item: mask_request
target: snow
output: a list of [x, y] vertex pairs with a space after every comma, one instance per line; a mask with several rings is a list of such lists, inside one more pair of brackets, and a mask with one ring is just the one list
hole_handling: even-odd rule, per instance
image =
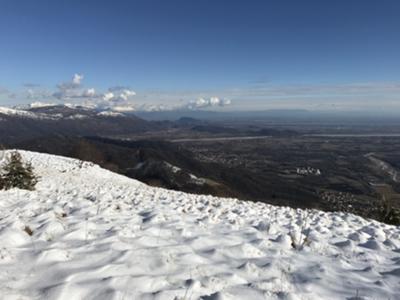
[[99, 116], [114, 117], [124, 117], [124, 114], [116, 112], [110, 111], [103, 111], [96, 114]]
[[93, 104], [89, 103], [77, 103], [79, 104], [73, 103], [64, 103], [63, 105], [66, 107], [73, 109], [77, 109], [78, 108], [80, 109], [93, 110], [97, 108], [97, 106]]
[[35, 102], [33, 102], [29, 104], [29, 108], [39, 108], [48, 107], [52, 107], [58, 105], [55, 103], [49, 103], [37, 101]]
[[0, 107], [0, 114], [9, 115], [15, 115], [25, 117], [35, 118], [37, 117], [35, 113], [30, 112], [22, 110], [15, 109], [4, 107]]
[[66, 117], [66, 119], [84, 119], [89, 117], [87, 115], [79, 114], [76, 114]]
[[[0, 114], [16, 116], [24, 118], [39, 119], [57, 120], [64, 119], [68, 119], [72, 120], [77, 119], [83, 119], [88, 118], [88, 115], [77, 113], [73, 115], [65, 116], [61, 113], [57, 114], [39, 113], [25, 110], [28, 108], [37, 108], [50, 107], [55, 106], [55, 104], [38, 102], [34, 102], [29, 105], [26, 109], [22, 108], [14, 108], [0, 107]], [[126, 116], [123, 113], [115, 111], [102, 111], [97, 113], [98, 116], [107, 117], [122, 117]], [[63, 106], [73, 109], [88, 110], [93, 110], [97, 107], [90, 106], [88, 105], [84, 106], [67, 103]], [[0, 119], [1, 122], [4, 119]]]
[[55, 117], [47, 114], [30, 112], [31, 111], [26, 111], [21, 109], [17, 109], [5, 107], [0, 107], [0, 114], [13, 116], [17, 116], [22, 118], [41, 119], [55, 119]]
[[206, 183], [206, 179], [202, 178], [199, 178], [193, 174], [189, 174], [190, 178], [191, 178], [192, 182], [198, 185], [204, 185]]
[[[87, 115], [77, 113], [73, 115], [68, 116], [64, 116], [64, 115], [60, 113], [56, 114], [41, 113], [29, 111], [25, 110], [21, 108], [18, 109], [14, 108], [0, 107], [0, 114], [15, 116], [23, 118], [38, 119], [54, 120], [67, 119], [84, 119], [88, 117]], [[46, 107], [50, 107], [54, 105], [39, 102], [35, 102], [30, 105], [31, 108]], [[76, 109], [78, 106], [72, 106], [71, 104], [67, 104], [64, 106], [71, 108]], [[79, 107], [79, 109], [84, 109], [88, 110], [88, 107]]]
[[[258, 203], [171, 191], [147, 186], [139, 182], [103, 169], [93, 164], [57, 156], [21, 151], [23, 158], [32, 163], [40, 178], [36, 191], [17, 190], [0, 191], [0, 299], [7, 299], [400, 299], [400, 228], [361, 218], [352, 214], [297, 210]], [[296, 250], [292, 246], [293, 240], [298, 246]]]
[[164, 163], [173, 173], [177, 173], [182, 171], [182, 169], [167, 162], [164, 162]]

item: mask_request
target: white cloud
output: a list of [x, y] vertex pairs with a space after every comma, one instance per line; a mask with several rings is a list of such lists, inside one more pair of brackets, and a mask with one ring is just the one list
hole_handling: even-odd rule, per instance
[[170, 106], [161, 104], [141, 104], [137, 106], [136, 110], [139, 111], [153, 112], [166, 111], [170, 111], [178, 109], [181, 109], [181, 106], [171, 105]]
[[81, 105], [96, 107], [100, 109], [114, 109], [122, 111], [131, 111], [136, 105], [133, 98], [137, 93], [128, 87], [119, 86], [110, 88], [105, 92], [98, 92], [93, 88], [85, 88], [83, 84], [84, 75], [80, 74], [74, 74], [70, 81], [60, 83], [56, 86], [58, 90], [50, 92], [50, 96], [40, 99], [36, 89], [30, 88], [26, 90], [26, 99], [45, 100], [54, 101], [55, 98], [64, 104]]
[[96, 92], [94, 88], [83, 89], [82, 80], [83, 82], [84, 76], [81, 74], [74, 74], [70, 82], [64, 82], [57, 85], [57, 91], [52, 94], [53, 97], [63, 102], [67, 101], [71, 101], [71, 99], [81, 99], [86, 100], [89, 98], [97, 98]]
[[114, 88], [110, 88], [107, 92], [103, 94], [103, 100], [113, 102], [119, 103], [122, 102], [128, 102], [132, 97], [136, 95], [136, 92], [130, 89], [122, 87], [112, 87]]
[[86, 90], [85, 90], [83, 94], [84, 97], [89, 97], [87, 98], [94, 97], [96, 94], [96, 92], [94, 88], [90, 88]]
[[206, 108], [213, 107], [221, 107], [226, 106], [231, 104], [231, 100], [227, 99], [223, 99], [216, 97], [211, 97], [207, 99], [203, 98], [198, 98], [197, 100], [193, 100], [183, 106], [188, 109], [193, 110]]
[[106, 92], [105, 94], [104, 92], [103, 99], [105, 101], [112, 101], [110, 100], [114, 98], [114, 94], [111, 92]]
[[83, 79], [83, 75], [75, 74], [74, 75], [71, 81], [61, 83], [57, 85], [58, 90], [61, 91], [69, 91], [77, 89], [81, 86], [81, 83]]
[[131, 90], [126, 89], [122, 91], [119, 96], [124, 100], [127, 101], [129, 100], [129, 98], [136, 95], [136, 94], [137, 93], [132, 90]]
[[126, 105], [122, 106], [114, 106], [111, 108], [113, 111], [122, 112], [129, 112], [134, 111], [136, 110], [134, 106], [132, 105]]
[[179, 103], [161, 104], [147, 103], [143, 103], [135, 106], [137, 111], [164, 111], [185, 110], [199, 110], [207, 108], [224, 107], [231, 104], [231, 100], [227, 99], [223, 99], [216, 97], [208, 97], [210, 98], [199, 97], [198, 99], [189, 101], [188, 102], [182, 101]]
[[72, 80], [73, 84], [78, 85], [80, 85], [82, 80], [83, 80], [84, 76], [81, 74], [76, 74], [78, 73], [74, 74], [73, 78]]
[[134, 110], [135, 104], [132, 97], [136, 95], [136, 92], [128, 88], [122, 87], [113, 87], [103, 94], [102, 98], [103, 102], [97, 102], [98, 107], [111, 109], [117, 111], [130, 111]]

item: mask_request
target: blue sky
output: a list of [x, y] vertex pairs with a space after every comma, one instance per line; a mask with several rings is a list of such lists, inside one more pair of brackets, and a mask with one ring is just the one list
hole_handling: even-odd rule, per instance
[[[204, 108], [216, 102], [215, 108], [222, 109], [300, 108], [315, 109], [400, 109], [400, 1], [358, 1], [360, 0], [334, 1], [236, 1], [180, 0], [107, 1], [1, 0], [0, 5], [0, 105], [10, 105], [35, 101], [50, 102], [90, 101], [103, 103], [111, 100], [119, 106], [133, 106], [162, 104], [166, 107], [178, 107], [203, 98]], [[73, 83], [73, 74], [84, 75], [81, 79]]]

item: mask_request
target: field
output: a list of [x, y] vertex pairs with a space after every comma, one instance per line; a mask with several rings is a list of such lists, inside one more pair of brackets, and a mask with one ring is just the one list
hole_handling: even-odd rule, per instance
[[298, 205], [308, 206], [310, 201], [314, 200], [312, 206], [319, 206], [324, 209], [349, 211], [364, 215], [371, 214], [382, 197], [382, 190], [375, 187], [383, 185], [389, 188], [395, 204], [399, 205], [397, 194], [400, 190], [399, 182], [396, 176], [400, 155], [397, 150], [400, 146], [400, 137], [358, 136], [311, 136], [301, 135], [293, 137], [274, 137], [255, 139], [241, 139], [237, 140], [225, 139], [192, 141], [180, 142], [185, 148], [193, 152], [198, 160], [205, 162], [222, 164], [232, 168], [246, 170], [254, 174], [254, 178], [263, 178], [270, 191], [263, 196], [270, 198], [273, 203], [292, 203], [291, 199], [295, 197]]

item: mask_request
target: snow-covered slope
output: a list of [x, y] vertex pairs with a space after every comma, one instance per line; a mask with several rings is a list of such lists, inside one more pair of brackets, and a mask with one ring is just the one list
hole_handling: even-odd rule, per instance
[[19, 109], [16, 109], [4, 107], [0, 107], [0, 114], [12, 116], [15, 116], [23, 118], [38, 119], [50, 119], [52, 120], [57, 118], [55, 116], [47, 115], [48, 114], [34, 113], [32, 112]]
[[[124, 114], [111, 111], [103, 111], [98, 113], [97, 110], [88, 108], [87, 107], [67, 105], [54, 105], [37, 102], [31, 104], [28, 109], [20, 108], [16, 108], [0, 107], [0, 115], [6, 115], [20, 118], [42, 120], [81, 119], [92, 117], [96, 115], [106, 117], [124, 117]], [[42, 108], [43, 112], [37, 110]]]
[[[257, 299], [400, 299], [400, 228], [365, 219], [351, 214], [296, 210], [257, 203], [188, 194], [149, 187], [137, 181], [106, 171], [95, 165], [66, 158], [28, 152], [21, 152], [25, 160], [31, 161], [41, 178], [36, 191], [10, 190], [0, 192], [0, 299]], [[305, 240], [300, 232], [309, 233], [303, 249], [293, 250], [291, 234], [296, 241]]]

